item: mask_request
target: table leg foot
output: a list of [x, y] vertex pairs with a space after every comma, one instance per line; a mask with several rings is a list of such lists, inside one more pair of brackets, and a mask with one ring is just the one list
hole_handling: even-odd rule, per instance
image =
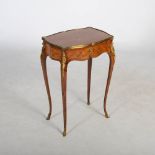
[[90, 105], [90, 102], [87, 102], [87, 105]]
[[106, 118], [110, 118], [110, 117], [107, 112], [105, 112], [105, 116]]
[[64, 138], [66, 135], [66, 131], [64, 131], [63, 134]]
[[50, 112], [46, 118], [46, 120], [50, 120], [51, 114]]

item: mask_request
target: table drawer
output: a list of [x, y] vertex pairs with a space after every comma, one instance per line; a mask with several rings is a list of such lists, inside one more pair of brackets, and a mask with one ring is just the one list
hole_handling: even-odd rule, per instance
[[112, 40], [109, 40], [105, 41], [101, 43], [96, 43], [98, 44], [88, 46], [84, 48], [72, 49], [66, 51], [67, 59], [68, 61], [77, 60], [86, 60], [90, 58], [90, 57], [94, 58], [105, 52], [106, 52], [110, 51], [111, 43], [112, 45]]

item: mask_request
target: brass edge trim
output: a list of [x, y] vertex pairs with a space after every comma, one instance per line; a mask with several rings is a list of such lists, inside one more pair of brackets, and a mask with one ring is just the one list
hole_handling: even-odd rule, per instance
[[55, 44], [53, 44], [45, 40], [46, 39], [42, 37], [42, 40], [47, 43], [53, 46], [54, 47], [61, 49], [59, 50], [64, 50], [62, 47]]
[[88, 44], [75, 45], [64, 48], [60, 46], [53, 44], [49, 42], [44, 39], [43, 40], [49, 44], [55, 47], [60, 49], [61, 50], [65, 51], [66, 50], [74, 49], [78, 49], [90, 46], [93, 46], [97, 44], [102, 43], [105, 41], [109, 40], [113, 40], [114, 37], [113, 36], [110, 38], [106, 38], [108, 39], [101, 40], [97, 42], [95, 42]]
[[82, 45], [78, 45], [67, 47], [63, 50], [73, 49], [77, 49], [86, 47], [91, 46], [98, 45], [96, 44], [103, 43], [105, 41], [112, 39], [113, 41], [113, 37], [109, 38], [106, 39], [102, 40], [101, 40], [97, 42], [93, 42], [89, 44], [82, 44], [84, 45], [80, 44]]
[[81, 28], [75, 28], [63, 31], [57, 32], [47, 36], [43, 36], [42, 38], [52, 36], [50, 35], [55, 35], [61, 33], [70, 31], [75, 30], [83, 29], [90, 28], [95, 29], [95, 30], [103, 32], [113, 37], [114, 36], [100, 29], [89, 26]]
[[60, 46], [49, 42], [45, 40], [45, 37], [47, 37], [51, 36], [51, 35], [45, 36], [44, 37], [43, 35], [42, 40], [48, 43], [53, 46], [62, 50], [77, 49], [86, 47], [92, 45], [92, 46], [97, 44], [100, 43], [101, 43], [107, 40], [112, 39], [113, 41], [114, 37], [114, 36], [102, 30], [89, 26], [88, 27], [82, 28], [77, 28], [64, 31], [62, 31], [52, 34], [53, 35], [57, 35], [56, 34], [70, 31], [75, 30], [84, 29], [88, 28], [92, 28], [99, 31], [103, 32], [111, 36], [112, 37], [106, 38], [108, 39], [101, 40], [97, 42], [95, 42], [88, 44], [75, 45], [64, 48]]
[[91, 27], [88, 28], [92, 28], [98, 31], [104, 32], [105, 33], [109, 35], [113, 38], [114, 36], [108, 33], [107, 32], [97, 28]]

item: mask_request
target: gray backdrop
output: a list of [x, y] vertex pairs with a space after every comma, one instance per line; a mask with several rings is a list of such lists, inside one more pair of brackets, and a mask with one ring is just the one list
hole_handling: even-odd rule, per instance
[[[110, 0], [106, 1], [102, 0], [89, 0], [81, 1], [67, 0], [63, 1], [37, 0], [0, 0], [0, 102], [0, 155], [64, 155], [97, 155], [101, 154], [110, 155], [142, 155], [146, 154], [153, 155], [155, 151], [154, 145], [155, 141], [155, 61], [155, 45], [154, 41], [155, 31], [155, 14], [154, 10], [155, 0]], [[50, 83], [53, 105], [53, 113], [50, 121], [46, 121], [45, 118], [48, 112], [48, 102], [41, 69], [39, 56], [41, 51], [41, 36], [47, 35], [68, 29], [84, 27], [86, 26], [92, 26], [106, 31], [115, 36], [114, 44], [116, 51], [116, 61], [108, 99], [108, 110], [110, 114], [110, 119], [106, 119], [103, 115], [103, 98], [107, 75], [108, 65], [108, 57], [104, 54], [93, 60], [91, 95], [91, 106], [86, 106], [87, 68], [87, 62], [70, 62], [68, 70], [68, 87], [67, 91], [68, 120], [68, 134], [66, 138], [62, 137], [63, 123], [62, 106], [60, 80], [60, 67], [58, 62], [48, 60], [48, 68]]]

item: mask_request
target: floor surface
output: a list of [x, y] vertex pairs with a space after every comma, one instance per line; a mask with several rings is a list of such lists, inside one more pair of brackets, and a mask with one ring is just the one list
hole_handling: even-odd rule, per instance
[[68, 102], [68, 124], [67, 128], [68, 132], [66, 137], [62, 137], [63, 125], [62, 103], [60, 81], [60, 67], [58, 62], [48, 60], [48, 69], [53, 105], [53, 113], [50, 121], [44, 120], [48, 112], [48, 102], [41, 69], [39, 55], [40, 57], [40, 47], [32, 48], [11, 47], [2, 48], [3, 52], [0, 57], [0, 103], [0, 155], [77, 155], [147, 155], [155, 155], [155, 68], [155, 53], [150, 50], [130, 48], [116, 47], [116, 62], [110, 87], [110, 92], [108, 98], [108, 111], [111, 118], [105, 119], [103, 111], [103, 103], [104, 91], [106, 82], [108, 65], [108, 57], [104, 54], [97, 58], [93, 59], [91, 94], [91, 106], [86, 106], [87, 76], [87, 61], [69, 63], [68, 74], [67, 96]]

